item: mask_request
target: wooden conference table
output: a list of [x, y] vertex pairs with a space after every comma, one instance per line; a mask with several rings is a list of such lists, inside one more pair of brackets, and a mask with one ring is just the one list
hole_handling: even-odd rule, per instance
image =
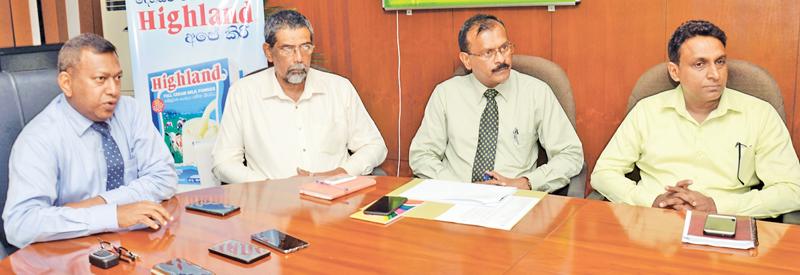
[[[100, 234], [76, 239], [32, 244], [0, 261], [0, 273], [35, 274], [45, 273], [64, 274], [101, 274], [148, 273], [154, 264], [181, 257], [220, 274], [266, 274], [289, 273], [296, 274], [417, 273], [523, 274], [542, 273], [699, 273], [710, 271], [716, 273], [800, 273], [800, 226], [758, 221], [760, 245], [757, 249], [745, 251], [682, 244], [680, 238], [684, 216], [679, 212], [557, 196], [546, 196], [510, 231], [411, 218], [404, 218], [388, 226], [373, 224], [349, 218], [359, 208], [407, 182], [409, 178], [377, 177], [378, 185], [330, 202], [298, 196], [298, 185], [311, 178], [300, 178], [223, 186], [180, 194], [164, 204], [175, 220], [162, 229]], [[288, 255], [273, 251], [272, 256], [248, 265], [208, 253], [208, 248], [229, 238], [250, 243], [250, 234], [275, 228], [310, 242], [310, 247]], [[89, 265], [88, 254], [99, 247], [97, 237], [132, 250], [143, 258], [134, 264], [122, 262], [112, 269], [105, 270]], [[201, 200], [219, 201], [242, 206], [241, 212], [225, 218], [185, 211], [185, 204]]]

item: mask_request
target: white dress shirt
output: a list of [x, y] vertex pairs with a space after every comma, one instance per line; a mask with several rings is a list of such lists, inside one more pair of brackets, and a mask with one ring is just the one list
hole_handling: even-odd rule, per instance
[[354, 87], [347, 79], [336, 75], [312, 69], [308, 73], [303, 93], [297, 102], [289, 98], [280, 87], [273, 67], [240, 80], [231, 87], [226, 103], [218, 137], [213, 152], [213, 172], [222, 182], [236, 183], [292, 177], [298, 168], [314, 172], [328, 171], [341, 167], [352, 175], [367, 175], [386, 158], [387, 149], [379, 131], [367, 112]]

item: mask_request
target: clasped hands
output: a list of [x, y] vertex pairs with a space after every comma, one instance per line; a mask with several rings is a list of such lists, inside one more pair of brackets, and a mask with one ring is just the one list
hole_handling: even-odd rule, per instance
[[713, 199], [698, 192], [689, 189], [689, 187], [692, 183], [692, 180], [681, 180], [674, 186], [668, 186], [665, 188], [666, 192], [658, 196], [653, 202], [652, 207], [673, 209], [681, 211], [688, 210], [694, 210], [712, 213], [716, 213], [717, 211], [715, 203]]

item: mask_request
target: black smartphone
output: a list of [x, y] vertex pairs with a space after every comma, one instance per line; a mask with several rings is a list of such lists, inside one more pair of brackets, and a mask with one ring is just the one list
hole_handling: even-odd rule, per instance
[[186, 209], [196, 211], [207, 213], [220, 216], [224, 216], [229, 214], [240, 209], [240, 207], [238, 206], [220, 203], [210, 202], [197, 202], [199, 203], [194, 203], [186, 205]]
[[364, 210], [364, 214], [373, 215], [381, 215], [385, 216], [390, 214], [394, 212], [398, 208], [404, 204], [408, 199], [404, 197], [392, 196], [384, 196]]
[[269, 256], [271, 252], [268, 250], [257, 247], [248, 243], [244, 243], [237, 240], [228, 240], [208, 248], [209, 252], [233, 259], [243, 263], [248, 264]]
[[306, 247], [308, 247], [309, 243], [275, 229], [268, 230], [258, 233], [251, 235], [252, 240], [261, 243], [279, 251], [283, 253], [290, 253]]
[[208, 275], [214, 275], [213, 272], [193, 263], [181, 258], [177, 258], [166, 262], [157, 264], [151, 269], [151, 274], [162, 275], [174, 275], [185, 274]]

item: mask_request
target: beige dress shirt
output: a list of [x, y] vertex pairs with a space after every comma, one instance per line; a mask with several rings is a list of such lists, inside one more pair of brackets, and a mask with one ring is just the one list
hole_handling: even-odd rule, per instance
[[[579, 174], [583, 164], [582, 145], [574, 129], [549, 86], [540, 80], [512, 70], [509, 79], [494, 88], [500, 92], [495, 99], [498, 105], [499, 123], [494, 169], [504, 176], [512, 178], [528, 177], [533, 190], [552, 192], [568, 184], [571, 177]], [[422, 123], [410, 146], [410, 165], [415, 175], [419, 177], [470, 182], [478, 139], [480, 119], [487, 101], [482, 95], [488, 88], [481, 84], [473, 75], [456, 76], [436, 86], [426, 108]], [[542, 144], [549, 157], [548, 163], [536, 168], [539, 147], [536, 140]]]
[[[345, 78], [310, 68], [306, 81], [305, 90], [296, 103], [283, 92], [275, 75], [274, 68], [270, 68], [237, 81], [230, 89], [220, 127], [220, 131], [213, 152], [213, 173], [223, 182], [234, 183], [283, 178], [294, 176], [298, 167], [312, 172], [332, 170], [341, 167], [352, 175], [367, 175], [386, 158], [387, 150], [383, 138], [365, 108], [352, 84]], [[242, 164], [246, 158], [247, 165]]]

